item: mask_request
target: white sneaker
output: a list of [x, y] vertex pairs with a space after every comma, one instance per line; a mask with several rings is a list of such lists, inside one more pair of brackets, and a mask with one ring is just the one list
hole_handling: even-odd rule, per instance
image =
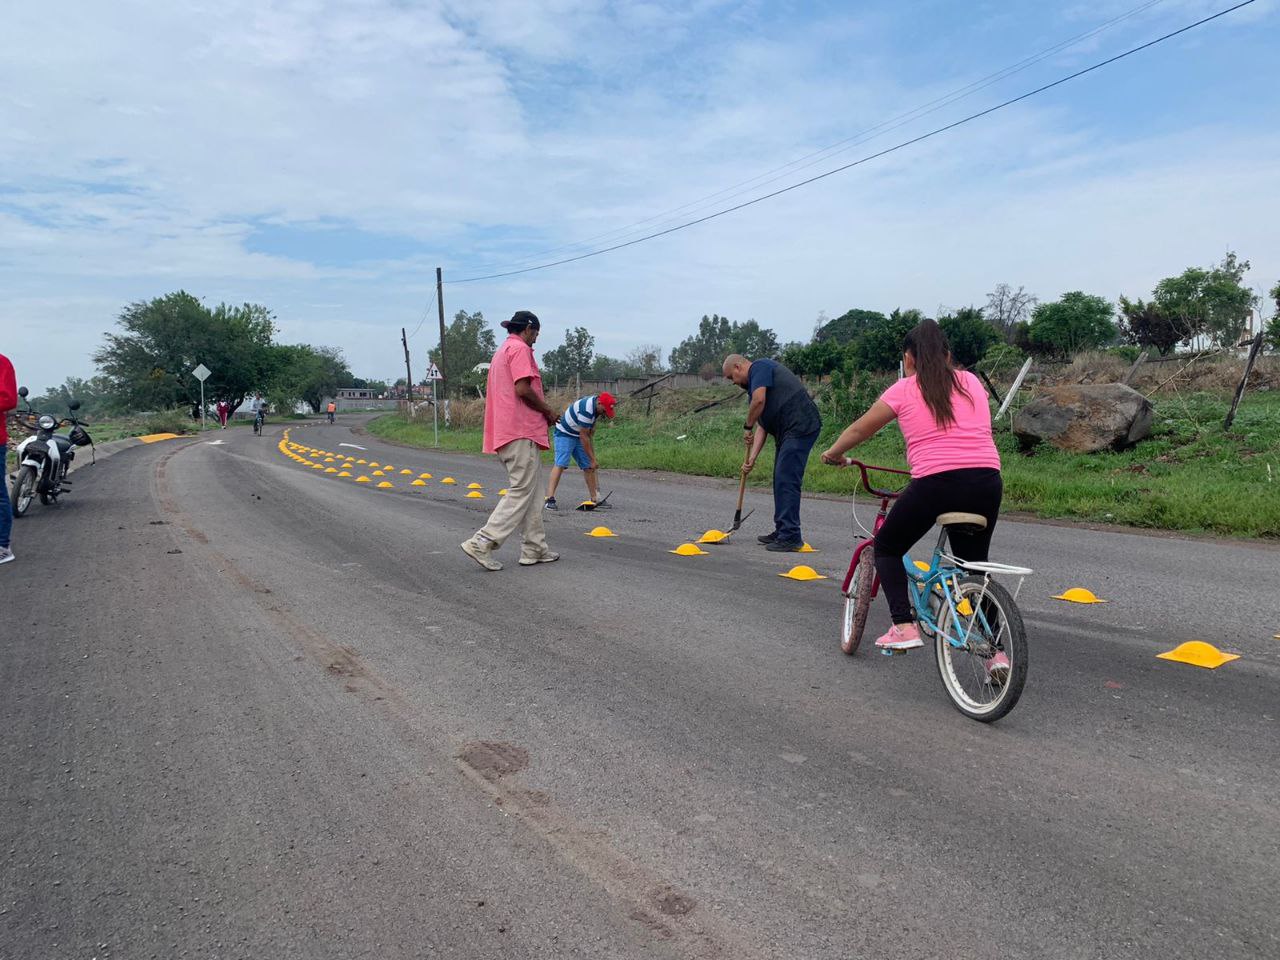
[[537, 555], [530, 556], [522, 555], [518, 561], [519, 565], [523, 565], [528, 566], [543, 563], [555, 562], [560, 558], [559, 554], [549, 550], [545, 550]]
[[491, 557], [492, 544], [483, 544], [475, 538], [463, 542], [460, 546], [462, 550], [484, 568], [488, 571], [493, 572], [503, 570], [503, 565]]
[[15, 560], [16, 556], [10, 548], [0, 548], [0, 564], [8, 563]]

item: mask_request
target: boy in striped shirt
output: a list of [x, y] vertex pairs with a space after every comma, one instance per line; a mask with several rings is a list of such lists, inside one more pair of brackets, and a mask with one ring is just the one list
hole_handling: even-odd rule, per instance
[[557, 509], [555, 494], [561, 476], [572, 460], [583, 470], [590, 502], [598, 502], [598, 464], [593, 447], [593, 433], [596, 420], [600, 413], [611, 419], [615, 416], [616, 399], [608, 392], [583, 397], [571, 403], [556, 423], [553, 432], [555, 458], [544, 503], [546, 509]]

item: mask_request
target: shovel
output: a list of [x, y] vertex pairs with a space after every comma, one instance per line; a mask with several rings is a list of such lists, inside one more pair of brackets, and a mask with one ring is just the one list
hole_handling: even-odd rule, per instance
[[733, 523], [728, 532], [731, 533], [737, 531], [745, 520], [754, 512], [754, 509], [748, 511], [746, 515], [743, 515], [742, 510], [744, 500], [747, 475], [742, 472], [740, 479], [737, 502]]
[[592, 511], [606, 506], [606, 502], [611, 495], [612, 490], [597, 502], [588, 500], [581, 503], [574, 509], [581, 511]]

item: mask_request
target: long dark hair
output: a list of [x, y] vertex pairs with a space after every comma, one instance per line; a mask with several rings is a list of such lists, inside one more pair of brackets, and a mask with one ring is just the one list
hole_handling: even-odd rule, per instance
[[904, 351], [911, 354], [915, 362], [917, 382], [924, 400], [939, 427], [944, 429], [956, 423], [951, 399], [955, 390], [967, 394], [951, 363], [949, 341], [935, 320], [925, 318], [906, 334], [903, 343]]

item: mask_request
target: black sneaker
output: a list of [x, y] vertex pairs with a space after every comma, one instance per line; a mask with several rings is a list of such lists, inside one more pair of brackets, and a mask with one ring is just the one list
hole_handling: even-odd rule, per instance
[[775, 531], [770, 533], [757, 536], [758, 541], [762, 544], [771, 544], [777, 540], [777, 532]]
[[551, 510], [558, 510], [556, 499], [553, 497], [546, 497], [544, 500], [544, 508]]
[[766, 544], [766, 550], [770, 552], [798, 552], [803, 546], [803, 541], [781, 541], [776, 539]]

